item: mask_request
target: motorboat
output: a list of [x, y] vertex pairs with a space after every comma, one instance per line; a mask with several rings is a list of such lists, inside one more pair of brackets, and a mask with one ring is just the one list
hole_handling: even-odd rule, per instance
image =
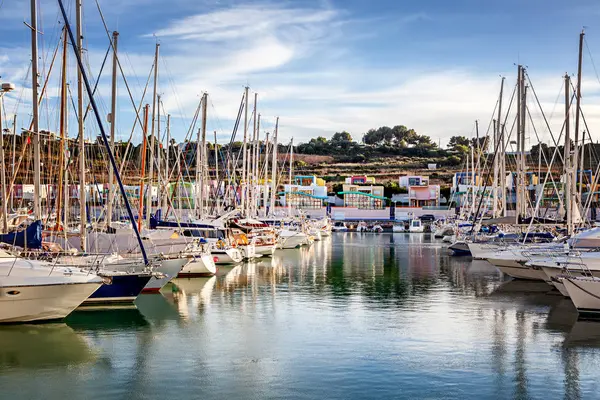
[[339, 222], [335, 222], [331, 229], [332, 229], [333, 232], [344, 232], [348, 231], [348, 228], [344, 222], [338, 221]]
[[557, 278], [564, 286], [568, 294], [580, 315], [597, 317], [600, 316], [600, 279], [593, 277], [574, 277], [566, 275], [562, 275]]
[[43, 321], [63, 319], [92, 295], [108, 281], [93, 273], [74, 267], [65, 267], [57, 266], [49, 262], [37, 260], [29, 260], [13, 256], [3, 251], [0, 254], [0, 322], [7, 323]]
[[409, 228], [409, 232], [412, 233], [423, 233], [424, 231], [424, 225], [423, 225], [421, 220], [417, 218], [415, 218], [410, 221]]

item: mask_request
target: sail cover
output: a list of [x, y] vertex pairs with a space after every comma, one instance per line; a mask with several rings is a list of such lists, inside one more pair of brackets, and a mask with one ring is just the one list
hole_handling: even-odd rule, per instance
[[42, 232], [43, 228], [41, 220], [37, 220], [30, 225], [25, 230], [17, 232], [13, 232], [6, 234], [0, 234], [0, 242], [20, 247], [31, 249], [38, 249], [42, 247]]

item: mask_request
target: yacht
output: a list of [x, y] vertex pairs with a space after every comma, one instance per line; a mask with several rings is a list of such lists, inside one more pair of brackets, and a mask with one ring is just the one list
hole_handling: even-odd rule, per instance
[[84, 271], [75, 267], [60, 267], [45, 261], [29, 260], [13, 256], [3, 251], [0, 254], [0, 322], [5, 323], [44, 321], [63, 319], [92, 295], [108, 281], [91, 272]]

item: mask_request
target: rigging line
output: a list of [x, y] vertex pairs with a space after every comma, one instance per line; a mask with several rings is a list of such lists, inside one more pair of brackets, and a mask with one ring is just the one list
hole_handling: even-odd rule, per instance
[[[588, 134], [590, 138], [590, 143], [594, 144], [593, 143], [593, 140], [592, 140], [590, 132], [584, 117], [583, 115], [583, 111], [580, 106], [579, 112], [581, 115], [585, 124], [585, 127], [588, 132]], [[598, 162], [598, 156], [597, 154], [594, 146], [592, 146], [592, 148], [594, 152], [594, 157], [595, 157], [594, 161]], [[574, 92], [573, 96], [575, 96], [575, 88], [573, 84], [571, 82], [571, 88], [572, 88]], [[586, 139], [585, 138], [583, 134], [582, 136], [582, 140]], [[574, 146], [578, 146], [576, 142]]]
[[[108, 48], [101, 65], [100, 70], [93, 89], [92, 95], [95, 95], [100, 81], [101, 76], [105, 66], [106, 61], [111, 49], [112, 45], [112, 42], [109, 48]], [[91, 109], [91, 105], [88, 101], [88, 107], [87, 105], [86, 110], [83, 118], [85, 123], [88, 114]]]
[[[128, 81], [126, 77], [120, 61], [120, 58], [117, 53], [116, 59], [121, 75], [125, 84], [126, 89], [132, 104], [136, 110], [136, 123], [139, 123], [140, 127], [143, 126], [140, 115], [139, 115], [143, 102], [143, 98], [147, 90], [149, 80], [147, 81], [140, 104], [139, 108], [136, 109], [136, 103], [133, 97]], [[95, 0], [97, 8], [108, 39], [110, 43], [110, 48], [112, 48], [114, 53], [114, 47], [111, 36], [109, 31], [102, 11], [99, 4], [98, 0]], [[137, 75], [133, 66], [127, 52], [124, 53], [129, 63], [134, 76], [138, 84], [138, 87], [142, 88], [138, 79], [137, 81]], [[133, 130], [135, 129], [135, 123], [130, 138], [133, 134]], [[150, 74], [151, 76], [152, 68]]]
[[594, 60], [591, 52], [589, 48], [587, 39], [584, 36], [584, 42], [590, 58], [591, 63], [595, 73], [597, 79], [600, 84], [600, 77], [596, 68]]
[[[540, 109], [543, 118], [555, 146], [558, 147], [558, 144], [553, 135], [548, 120], [547, 120], [544, 112], [532, 82], [530, 77], [528, 74], [527, 70], [525, 70], [525, 74], [527, 77], [528, 82], [537, 104]], [[560, 161], [564, 164], [564, 160], [562, 154], [559, 154]], [[561, 134], [564, 129], [564, 125], [566, 121], [566, 118], [563, 122], [563, 130], [561, 130]], [[574, 95], [572, 95], [571, 100], [571, 107]], [[560, 141], [560, 135], [559, 138]]]

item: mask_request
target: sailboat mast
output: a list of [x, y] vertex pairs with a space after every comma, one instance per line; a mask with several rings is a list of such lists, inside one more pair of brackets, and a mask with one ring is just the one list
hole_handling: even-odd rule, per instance
[[504, 150], [505, 152], [504, 142], [503, 127], [501, 122], [502, 114], [502, 107], [503, 93], [505, 77], [501, 77], [501, 84], [498, 108], [497, 121], [497, 135], [499, 142], [497, 148], [501, 157], [496, 156], [496, 160], [500, 159], [499, 160], [499, 175], [500, 183], [501, 205], [503, 216], [506, 216], [506, 189], [505, 184], [506, 180], [505, 161], [505, 157]]
[[526, 189], [526, 172], [527, 168], [526, 163], [525, 144], [526, 134], [526, 113], [527, 91], [528, 87], [525, 83], [525, 70], [522, 66], [521, 73], [521, 86], [522, 93], [521, 110], [521, 141], [520, 145], [521, 175], [522, 173], [521, 182], [521, 208], [520, 213], [523, 217], [527, 216], [528, 199]]
[[[83, 87], [82, 72], [78, 68], [77, 77], [77, 82], [78, 102], [77, 106], [79, 149], [79, 176], [80, 186], [79, 191], [80, 213], [81, 222], [80, 227], [81, 249], [84, 253], [87, 247], [86, 238], [87, 234], [86, 229], [87, 218], [86, 199], [85, 160], [85, 142], [83, 112]], [[82, 11], [82, 0], [76, 0], [76, 30], [77, 34], [76, 41], [78, 57], [83, 60]]]
[[[34, 158], [34, 214], [37, 219], [41, 219], [41, 198], [40, 187], [41, 183], [40, 168], [40, 149], [39, 126], [38, 79], [39, 74], [38, 69], [38, 50], [37, 37], [38, 33], [37, 28], [37, 0], [31, 0], [31, 39], [32, 65], [31, 69], [32, 73], [32, 94], [33, 136]], [[80, 0], [76, 1], [78, 9], [80, 6]]]
[[262, 192], [263, 198], [263, 217], [267, 217], [268, 192], [268, 186], [267, 186], [269, 174], [269, 148], [270, 144], [269, 139], [269, 132], [266, 132], [265, 147], [265, 153], [264, 157], [265, 163], [265, 169], [262, 187], [263, 193]]
[[565, 90], [565, 133], [564, 156], [564, 162], [563, 171], [565, 179], [564, 192], [564, 201], [565, 205], [568, 234], [572, 234], [573, 230], [572, 215], [572, 187], [571, 182], [572, 178], [571, 161], [570, 119], [570, 76], [566, 73], [564, 77], [565, 83], [564, 82]]
[[199, 157], [200, 165], [200, 187], [199, 210], [199, 216], [201, 219], [204, 218], [204, 210], [205, 188], [205, 167], [207, 163], [206, 154], [206, 136], [207, 114], [207, 108], [208, 94], [204, 92], [202, 100], [202, 110], [201, 133], [201, 140]]
[[[579, 144], [579, 124], [580, 116], [581, 94], [582, 67], [583, 55], [583, 51], [584, 31], [581, 31], [579, 39], [578, 68], [577, 78], [576, 97], [575, 124], [575, 130], [573, 162], [573, 167], [575, 170], [575, 177], [577, 176], [577, 172], [579, 152], [578, 148]], [[581, 203], [582, 201], [583, 175], [583, 169], [584, 165], [583, 160], [584, 151], [583, 144], [584, 135], [582, 135], [581, 154], [581, 163], [579, 173], [579, 181], [578, 198]], [[577, 189], [577, 179], [575, 178], [573, 183], [574, 189]], [[578, 207], [577, 203], [573, 203], [573, 208]]]
[[65, 173], [64, 160], [66, 128], [67, 89], [67, 81], [66, 77], [67, 71], [67, 33], [65, 28], [64, 32], [63, 43], [63, 49], [61, 85], [60, 114], [59, 118], [60, 140], [59, 163], [59, 175], [57, 195], [56, 218], [55, 228], [57, 231], [60, 226], [62, 208], [63, 194], [63, 174]]
[[163, 183], [164, 179], [161, 180], [162, 176], [161, 165], [161, 159], [162, 147], [161, 134], [160, 113], [161, 97], [159, 93], [157, 96], [157, 123], [156, 121], [157, 129], [157, 138], [158, 142], [156, 158], [157, 168], [157, 181], [158, 179], [157, 188], [157, 207], [160, 207], [161, 203], [162, 195], [161, 197], [162, 190], [161, 190]]
[[255, 192], [254, 207], [255, 215], [258, 216], [258, 209], [260, 205], [261, 192], [260, 189], [260, 157], [259, 158], [260, 150], [260, 120], [261, 116], [258, 113], [257, 119], [256, 138], [255, 161], [255, 183], [254, 187]]
[[[518, 64], [517, 92], [517, 107], [516, 136], [517, 154], [520, 150], [521, 132], [521, 114], [522, 88], [521, 84], [522, 74], [522, 66]], [[519, 220], [520, 205], [522, 201], [521, 196], [521, 192], [520, 187], [523, 183], [521, 179], [521, 165], [520, 158], [517, 158], [517, 167], [516, 186], [513, 180], [513, 186], [515, 190], [516, 194], [515, 215], [517, 225]]]
[[271, 179], [270, 202], [270, 209], [269, 213], [272, 215], [274, 213], [275, 203], [275, 194], [277, 186], [276, 182], [277, 180], [277, 164], [278, 142], [278, 129], [279, 117], [277, 117], [275, 127], [273, 138], [272, 162]]
[[144, 189], [146, 158], [147, 136], [148, 124], [149, 108], [149, 104], [146, 104], [144, 108], [144, 114], [143, 137], [142, 145], [141, 164], [141, 173], [139, 195], [139, 201], [138, 224], [138, 230], [142, 231], [141, 230], [143, 221]]
[[[112, 65], [112, 76], [111, 99], [110, 130], [110, 147], [112, 152], [114, 153], [115, 134], [116, 122], [117, 83], [117, 64], [118, 32], [114, 31], [112, 39], [113, 54]], [[108, 229], [111, 225], [113, 214], [113, 202], [115, 194], [114, 181], [114, 172], [112, 168], [109, 168], [108, 175], [108, 183], [109, 189], [107, 206], [106, 225]]]
[[215, 129], [214, 134], [214, 149], [215, 171], [215, 197], [216, 201], [215, 208], [215, 213], [218, 215], [220, 211], [220, 198], [221, 194], [219, 193], [220, 189], [219, 173], [218, 164], [218, 151], [217, 136], [217, 132]]
[[153, 98], [151, 129], [149, 164], [149, 180], [146, 204], [146, 220], [149, 225], [152, 206], [153, 189], [154, 167], [155, 132], [155, 123], [157, 103], [157, 92], [158, 70], [158, 61], [160, 44], [156, 43], [155, 49], [154, 66]]
[[163, 212], [166, 212], [167, 208], [167, 203], [169, 194], [170, 166], [169, 167], [170, 161], [170, 130], [170, 114], [167, 114], [166, 129], [166, 147], [165, 170], [165, 176], [164, 181], [165, 189], [163, 195]]
[[242, 147], [242, 167], [241, 190], [241, 208], [245, 213], [246, 207], [246, 194], [247, 172], [247, 156], [246, 151], [247, 147], [248, 115], [248, 93], [249, 87], [247, 86], [245, 87], [244, 102], [245, 102], [244, 109], [244, 133]]
[[256, 207], [256, 184], [257, 178], [256, 173], [257, 157], [256, 159], [257, 149], [257, 140], [258, 136], [257, 129], [257, 99], [258, 95], [255, 91], [254, 95], [253, 114], [253, 136], [251, 150], [251, 155], [249, 163], [249, 169], [251, 169], [252, 178], [251, 181], [251, 192], [250, 213], [253, 215]]

